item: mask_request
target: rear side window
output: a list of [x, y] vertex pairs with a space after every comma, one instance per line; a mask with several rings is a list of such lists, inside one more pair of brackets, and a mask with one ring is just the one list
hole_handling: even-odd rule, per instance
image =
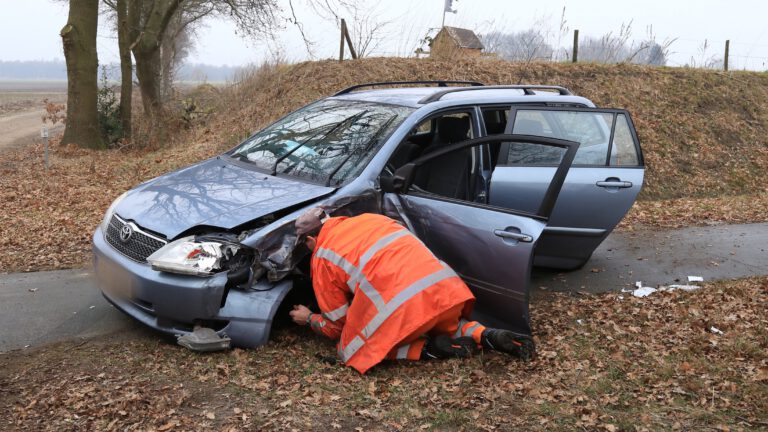
[[627, 118], [624, 114], [618, 114], [614, 135], [613, 145], [611, 151], [610, 165], [615, 166], [634, 166], [638, 165], [638, 156]]
[[[580, 144], [572, 165], [605, 166], [609, 163], [618, 166], [637, 166], [639, 161], [635, 142], [627, 116], [620, 113], [588, 110], [526, 109], [517, 109], [513, 114], [514, 122], [511, 133], [521, 135], [530, 135], [574, 141]], [[542, 151], [532, 155], [530, 151], [522, 151], [517, 144], [512, 143], [508, 146], [502, 147], [502, 160], [506, 160], [506, 165], [556, 165], [561, 162], [557, 153]]]

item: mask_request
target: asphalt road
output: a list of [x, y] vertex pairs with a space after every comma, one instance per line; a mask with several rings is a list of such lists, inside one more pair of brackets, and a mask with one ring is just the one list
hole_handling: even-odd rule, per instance
[[[612, 233], [595, 252], [585, 267], [576, 271], [564, 273], [535, 269], [530, 283], [535, 294], [545, 290], [603, 292], [632, 288], [637, 280], [650, 287], [688, 282], [687, 276], [701, 276], [706, 281], [768, 274], [768, 224], [725, 225], [674, 230]], [[0, 275], [0, 352], [36, 346], [60, 340], [110, 334], [120, 331], [138, 332], [144, 329], [107, 303], [100, 294], [89, 270], [65, 270], [46, 272]]]

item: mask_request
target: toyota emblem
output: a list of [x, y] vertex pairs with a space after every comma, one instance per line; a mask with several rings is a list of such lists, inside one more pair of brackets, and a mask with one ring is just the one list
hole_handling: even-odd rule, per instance
[[132, 236], [134, 231], [131, 226], [130, 226], [126, 224], [121, 228], [120, 233], [120, 240], [125, 243], [129, 241], [130, 240]]

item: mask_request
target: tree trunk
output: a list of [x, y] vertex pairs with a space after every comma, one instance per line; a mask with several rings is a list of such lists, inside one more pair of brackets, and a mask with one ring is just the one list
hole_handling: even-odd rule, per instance
[[96, 48], [96, 42], [98, 19], [98, 6], [99, 0], [70, 0], [70, 5], [68, 21], [60, 33], [62, 38], [67, 70], [68, 83], [66, 128], [62, 140], [62, 144], [74, 143], [82, 147], [95, 148], [106, 148], [100, 133], [97, 108], [98, 76], [98, 60]]
[[146, 114], [153, 117], [162, 109], [161, 91], [161, 66], [160, 45], [169, 22], [172, 16], [179, 6], [180, 0], [154, 0], [141, 32], [137, 40], [133, 42], [132, 49], [136, 63], [136, 71], [142, 98], [142, 103]]
[[117, 12], [117, 24], [121, 74], [120, 111], [123, 138], [127, 140], [131, 140], [132, 130], [132, 78], [133, 70], [130, 46], [133, 41], [131, 40], [129, 20], [128, 0], [117, 0], [116, 4]]

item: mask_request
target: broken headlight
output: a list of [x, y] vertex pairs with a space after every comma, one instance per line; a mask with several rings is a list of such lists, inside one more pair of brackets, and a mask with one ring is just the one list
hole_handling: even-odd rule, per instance
[[245, 247], [241, 245], [225, 241], [215, 241], [194, 236], [189, 236], [174, 241], [161, 248], [148, 257], [147, 260], [154, 270], [198, 276], [209, 276], [219, 271], [228, 269], [228, 263], [237, 257], [242, 256], [238, 252]]

